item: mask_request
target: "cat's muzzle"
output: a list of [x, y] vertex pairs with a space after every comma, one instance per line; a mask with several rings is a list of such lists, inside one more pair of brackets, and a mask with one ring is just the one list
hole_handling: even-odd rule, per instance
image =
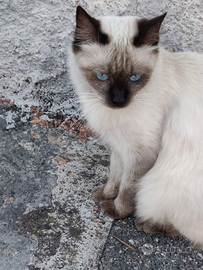
[[108, 95], [108, 103], [113, 107], [117, 107], [121, 108], [127, 105], [127, 104], [129, 100], [129, 90], [126, 88], [115, 87], [111, 87], [109, 90]]

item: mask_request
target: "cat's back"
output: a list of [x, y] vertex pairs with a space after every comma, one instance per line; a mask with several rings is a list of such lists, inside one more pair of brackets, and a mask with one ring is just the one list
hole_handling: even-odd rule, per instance
[[[166, 93], [173, 94], [174, 105], [177, 109], [181, 108], [182, 113], [184, 107], [188, 113], [199, 106], [199, 110], [203, 110], [203, 54], [195, 52], [179, 52], [171, 53], [164, 50], [160, 50], [163, 65], [162, 68], [162, 83]], [[188, 107], [190, 109], [188, 112]]]
[[162, 54], [164, 65], [165, 76], [168, 76], [166, 75], [169, 71], [169, 70], [173, 71], [173, 75], [175, 79], [178, 79], [181, 83], [181, 79], [183, 79], [183, 78], [188, 82], [196, 80], [196, 83], [200, 82], [203, 78], [203, 67], [203, 53], [191, 52], [176, 52], [170, 53], [162, 50]]
[[[199, 151], [203, 153], [203, 144], [202, 140], [203, 128], [203, 54], [192, 52], [184, 52], [170, 53], [163, 51], [163, 61], [164, 65], [163, 69], [164, 75], [164, 84], [170, 95], [170, 91], [174, 93], [173, 102], [172, 102], [167, 116], [165, 120], [163, 136], [163, 142], [166, 147], [167, 157], [174, 156], [178, 156], [178, 152], [183, 154], [183, 148], [185, 153], [190, 152], [190, 158], [192, 155], [194, 160], [198, 161], [199, 157], [196, 153]], [[166, 143], [170, 140], [170, 144]]]

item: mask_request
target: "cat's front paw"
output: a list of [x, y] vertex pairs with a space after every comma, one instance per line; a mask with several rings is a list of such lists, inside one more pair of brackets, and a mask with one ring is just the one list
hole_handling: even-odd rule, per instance
[[118, 188], [119, 187], [115, 186], [109, 188], [108, 183], [105, 187], [105, 185], [97, 186], [93, 188], [91, 193], [93, 198], [96, 203], [100, 203], [102, 201], [115, 199], [117, 196], [118, 192]]
[[108, 200], [106, 201], [102, 201], [100, 204], [102, 211], [108, 216], [114, 219], [121, 219], [126, 217], [131, 213], [133, 209], [132, 208], [127, 206], [125, 207], [116, 207], [115, 200]]
[[147, 220], [143, 222], [139, 220], [135, 220], [135, 225], [138, 231], [142, 231], [149, 234], [166, 234], [172, 236], [180, 236], [180, 233], [172, 226], [174, 225], [168, 224], [162, 225], [155, 223], [155, 224], [150, 222], [152, 221]]
[[137, 230], [140, 231], [151, 234], [160, 233], [159, 227], [158, 229], [157, 226], [151, 224], [150, 220], [149, 222], [148, 220], [143, 222], [139, 220], [135, 220], [135, 225]]
[[101, 186], [95, 186], [92, 190], [91, 194], [93, 198], [96, 203], [100, 203], [100, 202], [105, 200], [104, 193], [103, 195], [104, 188], [105, 186], [103, 185]]

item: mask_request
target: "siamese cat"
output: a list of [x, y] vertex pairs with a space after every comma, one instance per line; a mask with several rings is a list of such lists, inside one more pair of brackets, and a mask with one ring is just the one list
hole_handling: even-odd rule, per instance
[[138, 229], [150, 233], [162, 232], [174, 235], [180, 234], [197, 244], [203, 244], [203, 54], [189, 52], [171, 53], [158, 47], [160, 27], [167, 13], [152, 19], [143, 19], [136, 17], [103, 17], [95, 19], [79, 6], [76, 15], [76, 26], [74, 38], [69, 56], [70, 73], [76, 92], [80, 99], [83, 112], [91, 127], [111, 149], [110, 172], [109, 180], [105, 186], [96, 186], [92, 191], [93, 199], [100, 204], [103, 211], [110, 217], [114, 219], [124, 218], [134, 211], [136, 215], [136, 225]]

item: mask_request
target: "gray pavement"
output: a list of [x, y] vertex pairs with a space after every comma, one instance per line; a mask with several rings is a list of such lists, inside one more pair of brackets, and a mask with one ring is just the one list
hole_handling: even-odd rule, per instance
[[[38, 107], [25, 112], [6, 101], [0, 101], [0, 215], [0, 270], [21, 270], [28, 269], [37, 270], [41, 269], [50, 270], [54, 269], [89, 270], [167, 269], [203, 269], [203, 252], [200, 248], [192, 246], [188, 241], [181, 237], [171, 237], [160, 235], [149, 235], [136, 231], [133, 216], [114, 222], [102, 214], [91, 198], [91, 188], [107, 180], [109, 166], [109, 152], [89, 130], [84, 120], [73, 118], [67, 120], [65, 114], [40, 112]], [[115, 236], [126, 243], [120, 242], [111, 236]], [[125, 243], [129, 244], [134, 250], [127, 247]]]
[[[173, 237], [155, 234], [153, 235], [136, 231], [133, 217], [129, 217], [123, 220], [119, 220], [114, 222], [103, 252], [98, 269], [103, 270], [150, 270], [154, 269], [169, 270], [190, 270], [203, 269], [203, 252], [200, 248], [192, 246], [187, 240], [182, 237]], [[135, 248], [136, 252], [130, 249], [112, 237], [113, 234], [128, 244]]]

